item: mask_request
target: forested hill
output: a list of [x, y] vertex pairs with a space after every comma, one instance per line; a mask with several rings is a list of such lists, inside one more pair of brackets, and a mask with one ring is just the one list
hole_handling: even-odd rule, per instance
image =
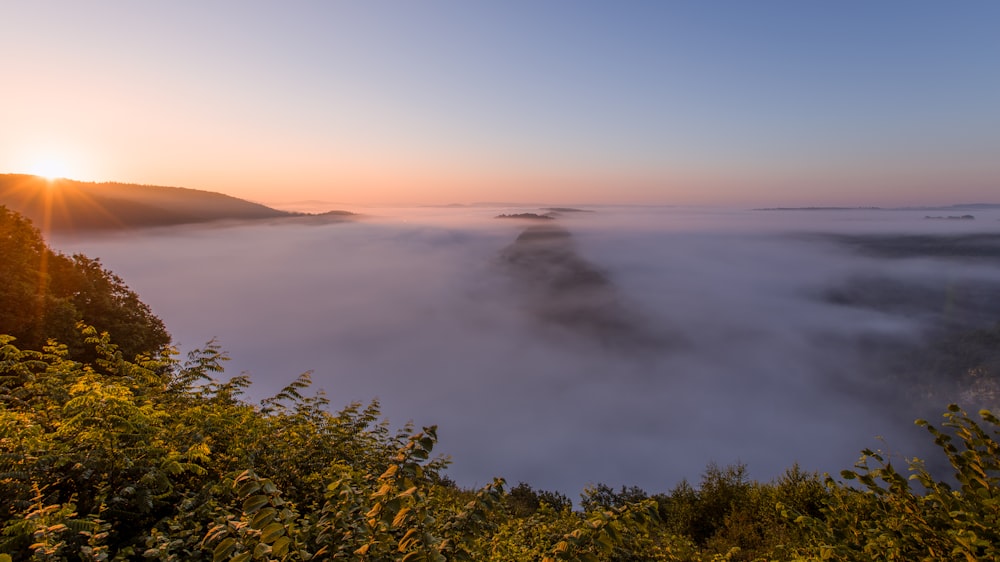
[[243, 220], [293, 217], [298, 215], [219, 193], [186, 188], [117, 183], [91, 183], [65, 179], [50, 180], [37, 176], [21, 174], [0, 174], [0, 204], [29, 217], [36, 225], [47, 231], [64, 232], [95, 230], [109, 230], [196, 223], [220, 220]]

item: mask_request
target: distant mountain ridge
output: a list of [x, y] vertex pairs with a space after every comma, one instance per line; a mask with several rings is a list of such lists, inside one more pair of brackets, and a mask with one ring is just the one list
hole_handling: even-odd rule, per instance
[[[220, 193], [186, 188], [111, 182], [95, 183], [64, 179], [49, 179], [25, 174], [0, 174], [0, 204], [29, 217], [38, 227], [51, 232], [71, 232], [101, 230], [113, 230], [200, 223], [224, 220], [251, 220], [299, 217], [306, 214], [283, 211]], [[333, 212], [324, 214], [331, 217], [343, 217], [347, 212]]]

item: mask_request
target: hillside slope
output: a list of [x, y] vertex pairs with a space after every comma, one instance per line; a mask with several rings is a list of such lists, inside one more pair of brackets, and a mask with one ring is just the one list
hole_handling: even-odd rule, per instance
[[0, 204], [29, 217], [36, 225], [47, 231], [66, 232], [93, 230], [109, 230], [206, 222], [218, 220], [241, 220], [292, 217], [298, 214], [275, 209], [219, 193], [183, 188], [117, 183], [91, 183], [65, 179], [48, 180], [37, 176], [21, 174], [0, 174]]

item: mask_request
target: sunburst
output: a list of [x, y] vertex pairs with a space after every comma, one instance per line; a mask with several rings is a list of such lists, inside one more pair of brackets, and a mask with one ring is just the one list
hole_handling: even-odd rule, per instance
[[36, 160], [29, 168], [28, 173], [46, 178], [50, 181], [59, 178], [63, 178], [67, 176], [69, 172], [69, 167], [65, 161], [55, 157], [47, 157]]

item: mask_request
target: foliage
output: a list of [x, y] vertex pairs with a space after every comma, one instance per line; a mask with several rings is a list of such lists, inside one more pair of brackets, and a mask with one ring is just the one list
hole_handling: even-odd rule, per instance
[[954, 470], [953, 483], [935, 479], [920, 459], [910, 459], [906, 464], [910, 476], [904, 476], [883, 453], [866, 449], [854, 469], [842, 472], [844, 478], [858, 483], [860, 487], [847, 487], [828, 478], [827, 484], [831, 492], [821, 517], [800, 516], [799, 521], [812, 531], [813, 545], [805, 551], [813, 558], [847, 560], [908, 560], [941, 559], [974, 561], [1000, 559], [1000, 444], [996, 441], [1000, 420], [987, 410], [980, 411], [981, 420], [992, 430], [983, 428], [956, 405], [951, 405], [944, 415], [946, 432], [921, 419], [916, 422], [931, 434]]
[[90, 351], [76, 329], [76, 324], [82, 321], [112, 335], [126, 357], [133, 358], [142, 353], [156, 353], [171, 340], [162, 322], [117, 275], [105, 269], [99, 261], [82, 255], [66, 256], [49, 249], [38, 230], [24, 217], [0, 205], [0, 270], [4, 282], [0, 284], [0, 333], [16, 337], [22, 348], [41, 350], [50, 337], [66, 343], [71, 358], [92, 360], [96, 357], [81, 355]]
[[514, 517], [524, 517], [532, 515], [545, 504], [557, 513], [572, 507], [570, 500], [564, 495], [558, 492], [543, 490], [535, 490], [527, 483], [521, 482], [516, 486], [510, 489], [506, 498], [506, 505]]
[[253, 405], [241, 398], [250, 381], [244, 376], [215, 381], [226, 357], [213, 341], [181, 361], [170, 351], [128, 362], [107, 334], [82, 325], [79, 333], [94, 361], [74, 361], [65, 346], [52, 344], [40, 350], [21, 350], [8, 335], [0, 337], [0, 548], [12, 560], [290, 560], [493, 560], [580, 561], [822, 559], [868, 560], [995, 559], [1000, 541], [997, 498], [1000, 452], [995, 437], [998, 420], [987, 411], [980, 414], [988, 430], [952, 406], [941, 430], [922, 421], [955, 469], [954, 484], [935, 480], [920, 460], [909, 461], [910, 478], [901, 475], [881, 453], [867, 450], [855, 470], [843, 473], [856, 487], [793, 468], [771, 484], [750, 481], [743, 465], [709, 466], [696, 488], [683, 481], [667, 493], [650, 496], [641, 488], [597, 485], [587, 489], [576, 512], [562, 494], [535, 490], [523, 482], [506, 493], [502, 479], [476, 491], [460, 489], [442, 475], [448, 461], [432, 457], [437, 428], [389, 430], [375, 402], [331, 412], [323, 394], [306, 395], [310, 374], [300, 376], [275, 396]]
[[256, 407], [239, 399], [249, 382], [244, 376], [220, 383], [211, 378], [226, 358], [214, 344], [192, 353], [183, 365], [170, 354], [127, 362], [107, 334], [82, 326], [82, 335], [97, 359], [87, 364], [70, 359], [65, 346], [48, 346], [41, 351], [18, 349], [8, 335], [0, 337], [0, 548], [17, 559], [127, 559], [140, 557], [163, 560], [311, 559], [317, 556], [365, 560], [421, 560], [472, 559], [472, 545], [493, 523], [488, 515], [499, 508], [504, 483], [498, 480], [456, 505], [457, 491], [439, 476], [447, 462], [429, 457], [437, 438], [435, 427], [408, 436], [409, 428], [393, 433], [379, 420], [378, 403], [351, 406], [332, 414], [323, 395], [307, 397], [300, 392], [310, 383], [307, 374]]
[[642, 502], [648, 498], [648, 494], [640, 488], [635, 486], [627, 487], [623, 486], [619, 492], [615, 492], [611, 487], [602, 483], [586, 488], [581, 495], [581, 505], [586, 512], [591, 512], [597, 510], [619, 508], [629, 504]]

